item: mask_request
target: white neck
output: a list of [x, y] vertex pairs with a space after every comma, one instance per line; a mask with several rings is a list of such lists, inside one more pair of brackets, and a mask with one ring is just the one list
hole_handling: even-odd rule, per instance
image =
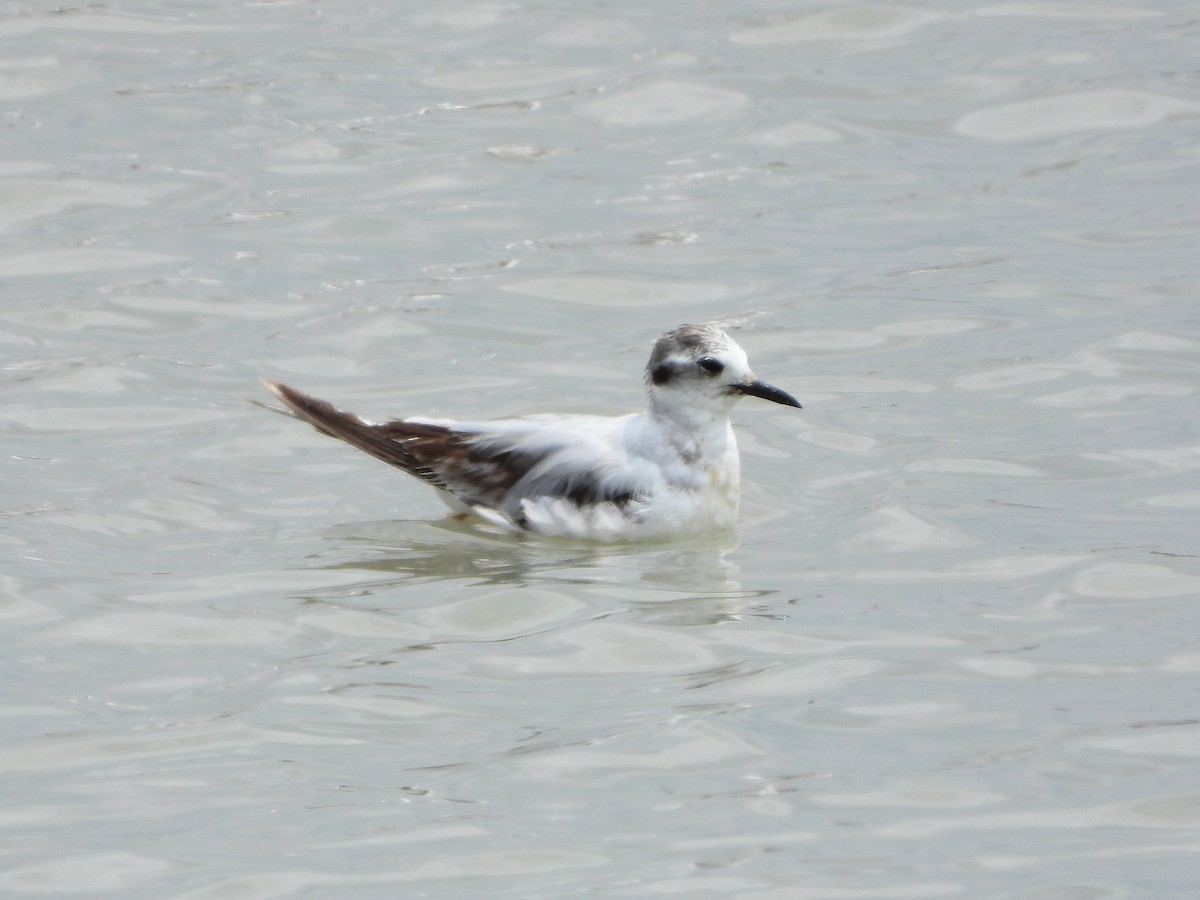
[[[722, 458], [729, 451], [733, 438], [730, 415], [737, 398], [715, 400], [711, 395], [691, 398], [685, 393], [665, 396], [655, 391], [650, 391], [649, 416], [663, 426], [670, 435], [670, 443], [681, 455], [691, 461], [705, 459], [714, 462]], [[688, 399], [701, 401], [692, 404]]]

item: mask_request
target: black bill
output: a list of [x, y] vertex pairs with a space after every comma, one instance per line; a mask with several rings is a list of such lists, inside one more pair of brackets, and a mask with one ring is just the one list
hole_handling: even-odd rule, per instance
[[796, 408], [802, 408], [800, 403], [792, 396], [781, 389], [760, 380], [749, 382], [732, 386], [733, 390], [746, 395], [756, 397]]

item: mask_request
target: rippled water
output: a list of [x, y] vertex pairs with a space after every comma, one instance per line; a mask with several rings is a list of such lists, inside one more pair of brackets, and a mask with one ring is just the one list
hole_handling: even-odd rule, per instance
[[[1194, 60], [1200, 29], [1190, 4], [639, 5], [152, 3], [9, 7], [0, 19], [4, 159], [0, 162], [0, 423], [7, 451], [0, 528], [5, 687], [0, 697], [0, 889], [6, 896], [235, 897], [1180, 897], [1193, 896], [1200, 806], [1200, 483], [1196, 396], [1200, 378], [1200, 93]], [[746, 401], [737, 412], [745, 478], [742, 533], [676, 544], [592, 546], [505, 535], [449, 520], [429, 490], [266, 408], [259, 376], [281, 378], [371, 417], [416, 413], [468, 417], [567, 409], [612, 414], [637, 407], [645, 353], [659, 331], [696, 319], [730, 326], [763, 376], [800, 397], [804, 413]]]

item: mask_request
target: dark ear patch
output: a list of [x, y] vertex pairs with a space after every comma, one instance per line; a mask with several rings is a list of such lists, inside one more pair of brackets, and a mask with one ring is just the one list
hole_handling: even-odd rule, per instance
[[670, 381], [674, 374], [673, 366], [667, 363], [661, 363], [652, 370], [651, 377], [653, 384], [658, 385], [662, 385]]

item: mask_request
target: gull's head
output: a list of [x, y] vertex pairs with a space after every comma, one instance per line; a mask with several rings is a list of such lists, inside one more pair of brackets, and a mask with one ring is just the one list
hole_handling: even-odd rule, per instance
[[733, 405], [743, 396], [753, 396], [800, 409], [801, 404], [788, 393], [758, 379], [751, 369], [745, 351], [722, 330], [712, 325], [684, 325], [659, 337], [646, 368], [646, 377], [652, 408], [661, 411], [692, 409], [697, 413], [706, 412], [727, 416]]

